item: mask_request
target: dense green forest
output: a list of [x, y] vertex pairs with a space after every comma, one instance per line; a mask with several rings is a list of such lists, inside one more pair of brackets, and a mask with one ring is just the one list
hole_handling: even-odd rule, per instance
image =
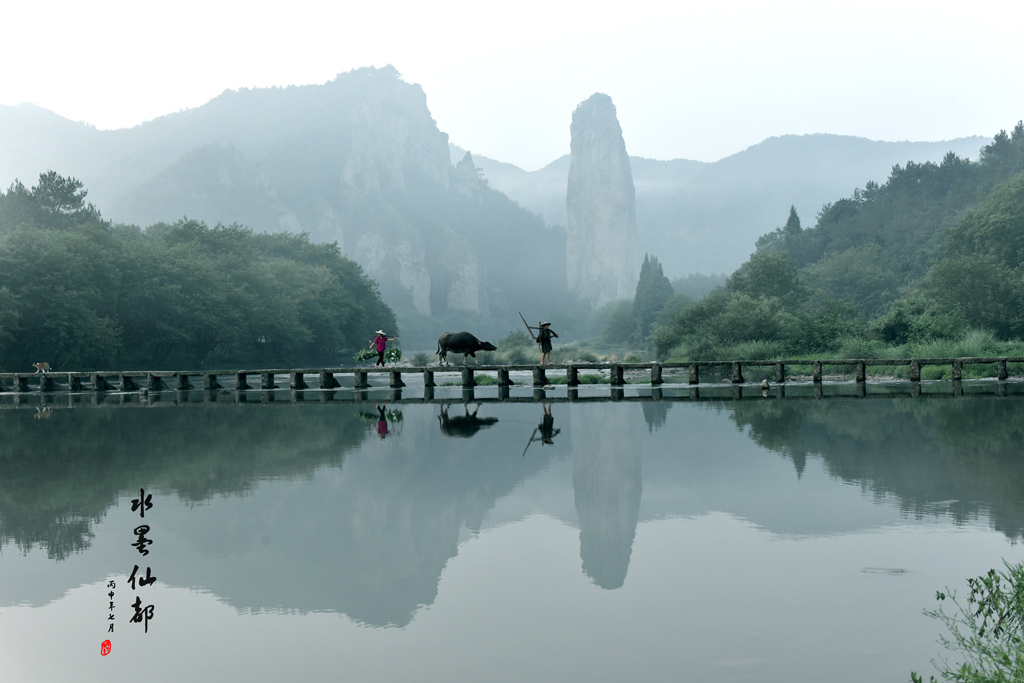
[[146, 229], [104, 221], [96, 207], [86, 202], [82, 182], [50, 172], [42, 174], [37, 185], [29, 189], [18, 181], [0, 195], [0, 369], [27, 372], [32, 362], [47, 361], [55, 371], [106, 368], [258, 367], [339, 364], [380, 328], [397, 333], [394, 313], [381, 299], [376, 284], [364, 275], [359, 265], [341, 256], [337, 244], [313, 244], [305, 234], [259, 234], [238, 225], [209, 227], [201, 222], [183, 219], [173, 224], [157, 223]]
[[1010, 135], [1002, 130], [973, 163], [949, 152], [941, 163], [895, 165], [885, 184], [869, 182], [850, 197], [824, 205], [813, 228], [804, 229], [794, 208], [783, 226], [759, 239], [754, 254], [721, 287], [690, 306], [663, 315], [650, 340], [658, 358], [700, 359], [725, 358], [768, 359], [793, 354], [834, 354], [840, 357], [873, 357], [886, 354], [963, 355], [993, 355], [1007, 349], [1007, 343], [1024, 337], [1024, 123], [1019, 122]]

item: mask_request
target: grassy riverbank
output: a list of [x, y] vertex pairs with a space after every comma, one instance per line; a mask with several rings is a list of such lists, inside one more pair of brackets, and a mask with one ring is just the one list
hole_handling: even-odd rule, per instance
[[[1024, 341], [1000, 341], [987, 331], [972, 330], [955, 339], [939, 339], [901, 344], [888, 344], [879, 341], [850, 337], [843, 339], [833, 348], [827, 350], [817, 349], [795, 350], [782, 342], [770, 341], [754, 341], [712, 347], [691, 352], [686, 348], [678, 348], [665, 360], [680, 362], [714, 360], [779, 360], [788, 358], [827, 359], [904, 359], [1024, 356]], [[995, 377], [996, 365], [970, 365], [963, 368], [964, 378]], [[950, 366], [924, 366], [922, 370], [922, 379], [950, 379], [953, 373]], [[868, 368], [870, 374], [909, 378], [909, 368], [899, 366]], [[771, 376], [773, 369], [751, 367], [743, 372], [752, 379]], [[789, 375], [810, 374], [810, 366], [794, 366], [786, 366]], [[1024, 371], [1024, 364], [1009, 364], [1008, 368], [1012, 375]], [[854, 368], [829, 368], [838, 374], [853, 374]]]

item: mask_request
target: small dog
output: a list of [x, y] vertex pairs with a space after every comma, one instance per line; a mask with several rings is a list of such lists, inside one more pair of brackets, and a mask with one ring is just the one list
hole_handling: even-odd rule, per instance
[[47, 362], [40, 362], [32, 364], [36, 369], [36, 374], [41, 372], [45, 374], [50, 371], [50, 364]]
[[36, 413], [34, 416], [35, 419], [46, 419], [50, 417], [52, 413], [52, 408], [48, 406], [41, 408], [36, 407]]

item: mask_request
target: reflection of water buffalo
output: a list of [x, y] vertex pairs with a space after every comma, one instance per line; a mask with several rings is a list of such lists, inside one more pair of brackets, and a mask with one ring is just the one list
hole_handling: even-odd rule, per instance
[[464, 406], [465, 416], [448, 417], [447, 406], [442, 405], [439, 420], [440, 427], [443, 434], [450, 437], [456, 437], [467, 438], [472, 436], [481, 429], [492, 425], [499, 421], [497, 417], [480, 418], [476, 417], [481, 405], [478, 404], [476, 409], [471, 415], [468, 410], [468, 405]]
[[497, 348], [489, 342], [478, 340], [473, 334], [463, 331], [461, 332], [450, 332], [442, 334], [438, 341], [438, 349], [436, 353], [439, 357], [441, 362], [447, 364], [447, 352], [464, 353], [464, 366], [471, 355], [476, 359], [475, 352], [480, 351], [493, 351]]

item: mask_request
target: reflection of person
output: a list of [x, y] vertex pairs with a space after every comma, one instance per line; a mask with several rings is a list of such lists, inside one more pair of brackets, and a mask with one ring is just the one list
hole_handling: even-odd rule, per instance
[[551, 405], [549, 402], [546, 406], [542, 404], [543, 414], [543, 418], [542, 422], [538, 427], [541, 434], [542, 445], [553, 445], [553, 436], [557, 434], [561, 430], [555, 430], [553, 426], [554, 422], [551, 412]]
[[541, 364], [550, 363], [550, 355], [552, 350], [551, 337], [558, 337], [557, 333], [550, 329], [551, 322], [542, 322], [535, 341], [541, 345], [542, 357]]
[[398, 338], [388, 338], [382, 329], [376, 332], [377, 335], [373, 341], [374, 347], [378, 354], [378, 359], [374, 367], [384, 367], [385, 364], [384, 357], [387, 341], [392, 341]]
[[[542, 403], [543, 416], [542, 421], [534, 430], [528, 443], [523, 453], [524, 457], [530, 445], [536, 441], [540, 441], [542, 445], [553, 445], [553, 437], [559, 434], [561, 430], [554, 428], [554, 421], [551, 412], [551, 403], [545, 404]], [[540, 432], [540, 436], [536, 437], [538, 432]]]
[[381, 439], [383, 439], [387, 436], [388, 432], [387, 419], [385, 411], [386, 407], [386, 404], [382, 405], [376, 405], [379, 414], [377, 428], [377, 432]]

